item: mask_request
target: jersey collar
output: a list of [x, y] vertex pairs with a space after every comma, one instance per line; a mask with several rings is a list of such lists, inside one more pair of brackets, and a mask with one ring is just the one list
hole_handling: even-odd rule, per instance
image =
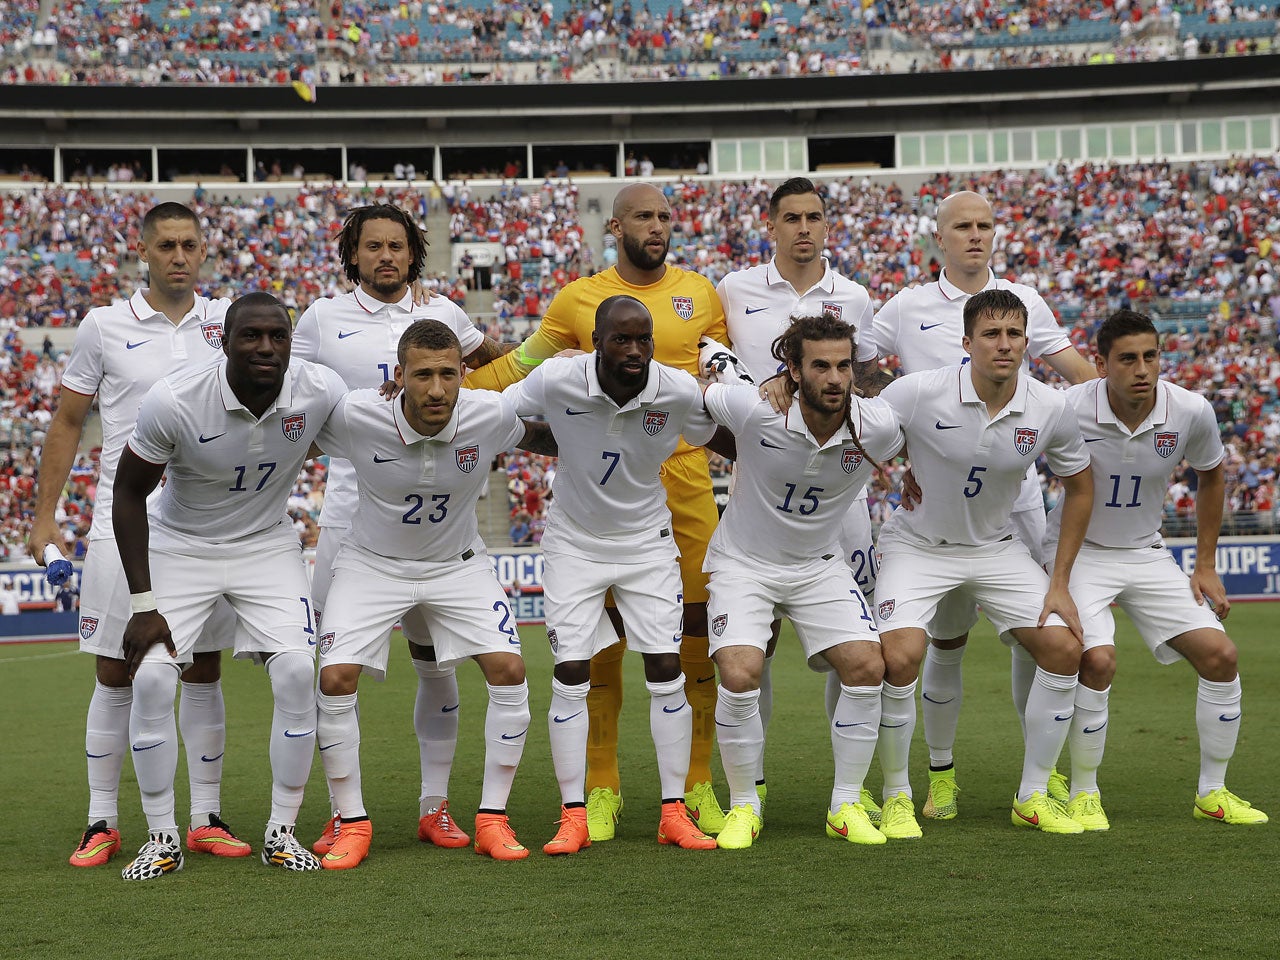
[[[252, 416], [244, 405], [235, 395], [227, 378], [227, 360], [223, 358], [218, 365], [218, 381], [221, 398], [227, 411], [242, 410]], [[285, 375], [279, 392], [273, 404], [266, 409], [261, 418], [254, 418], [259, 422], [275, 411], [289, 408], [292, 404], [292, 363]]]
[[[139, 288], [131, 295], [129, 302], [130, 309], [137, 320], [144, 323], [158, 318], [168, 324], [172, 325], [166, 315], [152, 307], [145, 297], [148, 288]], [[183, 318], [177, 326], [180, 326], [193, 318], [197, 321], [202, 321], [206, 318], [208, 307], [208, 300], [198, 294], [194, 294], [193, 308]]]
[[[1025, 412], [1029, 390], [1027, 375], [1019, 370], [1018, 380], [1014, 395], [1010, 400], [991, 420], [997, 420], [1009, 414]], [[970, 364], [963, 364], [958, 369], [959, 393], [961, 402], [967, 404], [980, 404], [985, 408], [985, 403], [978, 394], [972, 380], [972, 368]]]
[[1157, 380], [1155, 404], [1151, 412], [1139, 427], [1131, 433], [1126, 425], [1121, 422], [1110, 406], [1105, 378], [1099, 378], [1095, 391], [1096, 423], [1113, 425], [1123, 432], [1132, 436], [1136, 436], [1155, 426], [1164, 424], [1168, 418], [1169, 407], [1168, 392], [1162, 380]]
[[[651, 360], [649, 364], [649, 372], [646, 384], [640, 393], [618, 409], [622, 411], [635, 409], [644, 404], [653, 402], [658, 396], [661, 365]], [[589, 397], [603, 398], [611, 404], [617, 406], [600, 385], [596, 372], [596, 352], [585, 355], [585, 372]]]
[[[948, 279], [944, 268], [939, 273], [938, 285], [941, 291], [948, 301], [953, 301], [959, 299], [966, 299], [971, 295], [956, 286]], [[993, 271], [988, 267], [988, 280], [982, 290], [989, 290], [996, 288], [996, 278]]]
[[[853, 439], [847, 423], [842, 424], [840, 428], [831, 436], [825, 444], [819, 444], [805, 422], [797, 399], [789, 408], [784, 417], [784, 426], [791, 432], [805, 438], [816, 448], [821, 449], [842, 444]], [[852, 411], [856, 416], [861, 430], [861, 413], [855, 400], [851, 398]], [[795, 420], [790, 418], [794, 412]]]
[[356, 302], [366, 313], [375, 314], [390, 308], [397, 309], [406, 314], [412, 312], [414, 306], [412, 289], [407, 289], [405, 295], [400, 301], [388, 304], [371, 297], [358, 286], [353, 291], [353, 297]]
[[465, 391], [460, 394], [449, 421], [435, 436], [425, 436], [410, 425], [403, 410], [403, 396], [397, 397], [392, 403], [393, 418], [403, 443], [407, 446], [422, 441], [450, 444], [456, 439], [459, 422], [459, 414]]
[[833, 295], [835, 286], [835, 275], [831, 269], [829, 259], [825, 256], [821, 256], [824, 268], [822, 277], [812, 286], [804, 291], [798, 291], [780, 274], [775, 265], [775, 260], [770, 260], [765, 266], [765, 278], [768, 286], [784, 286], [792, 290], [798, 295], [802, 297], [814, 290], [821, 290], [824, 294]]

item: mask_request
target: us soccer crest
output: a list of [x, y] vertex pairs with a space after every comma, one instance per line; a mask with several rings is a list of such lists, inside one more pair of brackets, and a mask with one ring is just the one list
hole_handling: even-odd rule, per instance
[[646, 433], [652, 436], [656, 435], [665, 427], [669, 415], [667, 411], [646, 410], [644, 416], [643, 423], [643, 427]]
[[845, 448], [842, 453], [841, 466], [845, 473], [852, 473], [863, 463], [864, 459], [862, 452], [857, 449]]
[[547, 630], [547, 636], [549, 644], [553, 652], [558, 652], [558, 639], [556, 631], [553, 627]]
[[1157, 454], [1163, 458], [1168, 458], [1173, 455], [1177, 447], [1179, 435], [1177, 432], [1163, 432], [1154, 434], [1154, 447]]
[[319, 639], [318, 651], [321, 656], [327, 655], [331, 650], [335, 640], [335, 632], [324, 633]]
[[301, 439], [305, 432], [306, 426], [306, 413], [289, 415], [282, 418], [282, 430], [285, 437], [292, 442], [297, 442]]
[[223, 325], [219, 322], [201, 324], [201, 330], [204, 338], [209, 345], [216, 350], [222, 348]]
[[455, 450], [455, 457], [458, 468], [464, 473], [470, 474], [475, 468], [478, 462], [479, 454], [479, 450], [478, 445], [471, 445], [466, 447]]
[[841, 320], [842, 316], [842, 306], [837, 303], [824, 301], [822, 304], [822, 313], [836, 320]]
[[728, 614], [720, 614], [713, 618], [711, 625], [713, 632], [717, 637], [722, 636], [727, 626], [728, 618]]
[[1013, 441], [1016, 450], [1023, 455], [1027, 455], [1034, 447], [1038, 438], [1038, 429], [1024, 427], [1020, 427], [1015, 429]]
[[673, 307], [676, 313], [682, 320], [687, 321], [693, 317], [694, 311], [694, 302], [692, 297], [677, 296], [673, 296], [672, 301]]
[[881, 602], [878, 606], [877, 613], [880, 620], [887, 620], [891, 617], [896, 605], [895, 600], [892, 599]]
[[82, 616], [80, 620], [80, 626], [79, 631], [82, 639], [87, 640], [93, 635], [97, 628], [99, 623], [99, 619], [95, 617]]

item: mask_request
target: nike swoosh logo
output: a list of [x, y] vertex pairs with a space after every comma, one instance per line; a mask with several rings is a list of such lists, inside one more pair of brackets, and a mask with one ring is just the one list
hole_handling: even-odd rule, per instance
[[762, 438], [759, 442], [762, 447], [781, 450], [786, 448], [780, 445], [774, 444]]
[[1094, 728], [1084, 727], [1082, 732], [1086, 734], [1090, 734], [1098, 732], [1105, 728], [1107, 721]]
[[77, 859], [90, 859], [103, 850], [113, 845], [116, 841], [106, 840], [83, 852], [77, 851], [75, 855]]
[[920, 324], [919, 328], [922, 332], [927, 331], [944, 324], [941, 322], [936, 323], [930, 324], [927, 325], [923, 323]]
[[224, 434], [220, 434], [210, 437], [205, 437], [202, 433], [199, 437], [199, 442], [203, 444], [203, 443], [207, 443], [217, 439], [225, 435], [225, 431]]
[[865, 725], [869, 722], [867, 721], [856, 722], [850, 723], [841, 723], [836, 720], [835, 725], [836, 729], [841, 729]]
[[553, 715], [553, 722], [558, 724], [567, 722], [581, 715], [583, 711], [580, 711], [572, 715], [565, 717], [561, 717], [557, 715]]
[[679, 713], [688, 703], [683, 703], [673, 709], [664, 705], [663, 709], [664, 714], [672, 714]]
[[697, 678], [695, 682], [699, 684], [709, 682], [714, 680], [716, 676], [713, 675], [701, 678]]
[[761, 312], [767, 309], [767, 307], [758, 307], [756, 308], [746, 308], [744, 312], [747, 315], [752, 315], [756, 313]]
[[336, 854], [329, 852], [324, 857], [325, 861], [332, 862], [340, 861], [349, 855], [345, 852], [340, 854]]
[[1228, 717], [1227, 715], [1223, 714], [1219, 717], [1220, 721], [1225, 722], [1231, 722], [1235, 721], [1239, 719], [1242, 713], [1237, 713], [1236, 715]]
[[575, 411], [566, 407], [566, 414], [570, 416], [576, 416], [583, 415], [587, 414], [591, 412], [590, 410], [580, 411]]
[[149, 339], [144, 341], [134, 342], [126, 342], [126, 349], [131, 350], [141, 346], [152, 341]]
[[842, 837], [847, 838], [848, 836], [848, 825], [836, 826], [828, 817], [827, 822], [827, 826]]
[[1066, 721], [1072, 719], [1074, 714], [1072, 713], [1065, 716], [1060, 716], [1055, 714], [1054, 720], [1059, 722]]
[[112, 755], [110, 752], [98, 755], [90, 753], [86, 750], [86, 757], [96, 759], [100, 758], [104, 758]]
[[947, 430], [961, 428], [959, 427], [963, 425], [945, 425], [940, 422], [942, 421], [935, 421], [935, 429], [940, 430]]
[[442, 713], [450, 713], [455, 711], [459, 709], [460, 704], [456, 704], [452, 706], [443, 706], [441, 709]]
[[527, 733], [528, 727], [525, 730], [513, 735], [502, 734], [500, 739], [509, 741], [521, 738]]
[[401, 458], [380, 458], [377, 454], [373, 454], [373, 462], [376, 464], [381, 464], [389, 462], [396, 462]]
[[922, 699], [938, 705], [942, 705], [950, 703], [954, 701], [955, 697], [940, 701], [933, 698], [928, 695], [927, 692], [922, 692]]
[[1197, 804], [1197, 809], [1208, 816], [1219, 819], [1225, 819], [1225, 811], [1221, 805], [1215, 810], [1209, 810]]
[[344, 743], [344, 741], [339, 741], [326, 745], [318, 745], [319, 752], [323, 752], [331, 748]]
[[735, 728], [741, 726], [741, 724], [735, 724], [725, 723], [715, 720], [716, 726], [730, 728]]
[[283, 734], [287, 738], [302, 738], [314, 735], [315, 730], [307, 731], [298, 733], [294, 733], [286, 729]]
[[902, 723], [898, 724], [888, 724], [881, 722], [880, 725], [881, 728], [890, 729], [895, 729], [903, 727], [907, 725], [906, 720]]
[[608, 686], [608, 684], [602, 684], [590, 684], [589, 690], [590, 688], [591, 690], [604, 688]]
[[1028, 817], [1015, 809], [1014, 813], [1027, 823], [1035, 826], [1039, 826], [1039, 820], [1038, 813], [1030, 817]]
[[354, 331], [346, 331], [348, 332], [339, 331], [336, 339], [343, 340], [360, 333], [364, 331], [361, 330]]
[[224, 751], [212, 758], [206, 756], [202, 754], [201, 757], [201, 761], [210, 763], [215, 762], [223, 757], [225, 753]]
[[1087, 443], [1100, 442], [1106, 438], [1084, 438], [1084, 442]]
[[140, 746], [134, 745], [131, 749], [135, 752], [140, 752], [152, 749], [164, 744], [167, 741], [160, 741], [160, 742], [146, 746]]

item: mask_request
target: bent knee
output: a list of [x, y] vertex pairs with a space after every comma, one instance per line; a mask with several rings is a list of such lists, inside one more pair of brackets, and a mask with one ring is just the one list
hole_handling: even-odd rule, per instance
[[1082, 653], [1079, 666], [1079, 679], [1081, 684], [1095, 690], [1104, 690], [1112, 684], [1116, 671], [1115, 647], [1110, 644], [1091, 648]]

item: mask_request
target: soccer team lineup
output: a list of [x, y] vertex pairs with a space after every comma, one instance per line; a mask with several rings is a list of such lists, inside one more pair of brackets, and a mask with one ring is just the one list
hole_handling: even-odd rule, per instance
[[[938, 279], [898, 290], [876, 310], [866, 288], [833, 271], [824, 253], [831, 210], [808, 178], [778, 184], [767, 203], [772, 259], [711, 280], [669, 262], [672, 213], [661, 189], [635, 181], [618, 190], [606, 227], [618, 246], [615, 265], [562, 286], [534, 332], [513, 350], [489, 337], [449, 300], [423, 291], [426, 237], [414, 216], [392, 203], [354, 207], [343, 222], [334, 267], [352, 289], [313, 301], [297, 318], [269, 292], [211, 301], [198, 293], [207, 246], [200, 218], [184, 204], [163, 201], [144, 214], [138, 248], [147, 284], [80, 322], [42, 453], [30, 553], [56, 577], [67, 573], [56, 513], [93, 403], [103, 419], [101, 470], [81, 584], [80, 649], [96, 659], [86, 726], [88, 822], [69, 864], [102, 867], [121, 852], [119, 781], [131, 757], [149, 834], [121, 876], [152, 881], [184, 868], [189, 853], [248, 858], [289, 871], [350, 870], [378, 851], [361, 781], [359, 682], [384, 679], [401, 627], [418, 680], [414, 727], [421, 748], [420, 841], [503, 860], [572, 855], [612, 838], [624, 807], [617, 752], [625, 650], [642, 659], [661, 804], [655, 840], [687, 851], [740, 850], [765, 842], [771, 663], [785, 617], [810, 668], [824, 676], [833, 775], [828, 809], [812, 812], [815, 842], [880, 845], [929, 839], [920, 824], [957, 817], [962, 656], [981, 610], [1010, 652], [1010, 682], [1024, 744], [1006, 827], [1062, 835], [1110, 829], [1101, 789], [1119, 606], [1158, 663], [1186, 661], [1198, 676], [1193, 703], [1201, 766], [1181, 812], [1225, 830], [1269, 819], [1226, 785], [1243, 713], [1236, 649], [1224, 630], [1231, 605], [1214, 565], [1224, 498], [1224, 445], [1206, 397], [1161, 378], [1161, 336], [1147, 315], [1123, 308], [1104, 319], [1086, 356], [1034, 289], [991, 272], [995, 215], [983, 195], [957, 191], [937, 206]], [[514, 448], [559, 459], [542, 546], [546, 635], [554, 660], [547, 720], [533, 716], [515, 615], [480, 537], [477, 510], [491, 462]], [[221, 684], [223, 651], [263, 666], [273, 700], [268, 821], [260, 843], [249, 843], [222, 819], [220, 795], [226, 736]], [[487, 685], [481, 800], [467, 824], [448, 805], [464, 660], [477, 664]], [[505, 812], [527, 739], [545, 729], [561, 797], [554, 835], [534, 837]], [[1196, 565], [1184, 573], [1161, 539], [1162, 508], [1171, 477], [1188, 466], [1196, 474]], [[285, 506], [305, 460], [331, 457], [312, 576]], [[867, 481], [902, 457], [901, 502], [873, 535]], [[707, 450], [733, 462], [732, 490], [721, 517], [713, 495]], [[928, 794], [913, 794], [911, 744], [918, 722], [927, 740]], [[328, 789], [330, 820], [298, 823], [305, 788]], [[179, 818], [175, 788], [180, 746], [189, 761], [190, 819]], [[1062, 493], [1047, 511], [1038, 475], [1047, 469]], [[1032, 358], [1058, 374], [1056, 387], [1029, 374]], [[864, 783], [875, 763], [884, 783], [874, 794]], [[628, 795], [656, 788], [634, 777]]]

